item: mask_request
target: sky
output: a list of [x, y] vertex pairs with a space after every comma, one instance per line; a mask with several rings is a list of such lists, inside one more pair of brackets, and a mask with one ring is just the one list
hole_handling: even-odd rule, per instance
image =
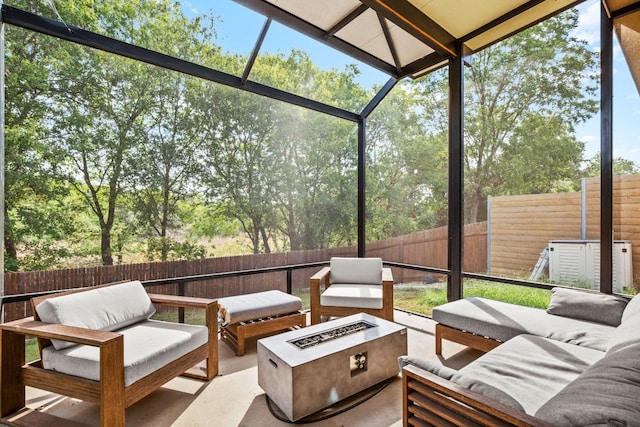
[[[630, 72], [616, 38], [614, 37], [614, 92], [613, 117], [614, 157], [621, 157], [636, 162], [640, 167], [640, 132], [638, 132], [640, 117], [640, 96], [631, 76]], [[600, 35], [599, 0], [594, 0], [581, 5], [579, 9], [581, 13], [579, 26], [577, 30], [576, 36], [587, 41], [593, 50], [598, 51], [600, 47], [599, 39]], [[585, 145], [587, 156], [597, 153], [600, 149], [600, 127], [599, 122], [600, 118], [599, 114], [577, 129], [577, 136]]]
[[[631, 76], [616, 38], [614, 36], [614, 118], [613, 122], [614, 156], [634, 161], [640, 166], [640, 134], [638, 130], [640, 119], [640, 96]], [[220, 18], [215, 25], [220, 45], [232, 52], [246, 55], [250, 54], [266, 19], [231, 0], [182, 0], [183, 8], [189, 16], [210, 13]], [[273, 21], [263, 45], [262, 51], [287, 54], [293, 49], [304, 50], [309, 54], [315, 65], [327, 69], [343, 69], [346, 65], [356, 63], [361, 73], [357, 82], [368, 88], [375, 84], [382, 85], [388, 80], [389, 76], [352, 58], [338, 52], [320, 43], [295, 32]], [[600, 0], [590, 0], [577, 7], [580, 11], [580, 21], [575, 36], [586, 41], [592, 50], [599, 51], [600, 47]], [[600, 114], [596, 115], [586, 123], [576, 126], [576, 137], [585, 144], [585, 158], [590, 158], [600, 151]]]

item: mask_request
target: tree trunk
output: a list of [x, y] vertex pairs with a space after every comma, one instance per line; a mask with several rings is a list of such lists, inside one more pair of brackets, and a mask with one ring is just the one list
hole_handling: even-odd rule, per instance
[[481, 198], [481, 191], [478, 189], [474, 189], [471, 194], [469, 206], [469, 212], [468, 217], [465, 222], [470, 224], [477, 222], [478, 215], [479, 205]]
[[[5, 224], [5, 232], [4, 241], [6, 257], [5, 264], [14, 265], [14, 269], [17, 271], [18, 268], [17, 249], [14, 238], [13, 233], [12, 227], [10, 225], [10, 219], [8, 213], [8, 209], [5, 202], [4, 210]], [[9, 263], [6, 261], [13, 260], [13, 262]]]
[[111, 232], [110, 228], [103, 227], [101, 233], [101, 247], [102, 261], [103, 265], [113, 265], [113, 260], [111, 246]]
[[262, 238], [264, 249], [264, 253], [271, 253], [270, 246], [268, 241], [268, 237], [266, 231], [264, 227], [260, 227], [260, 234]]

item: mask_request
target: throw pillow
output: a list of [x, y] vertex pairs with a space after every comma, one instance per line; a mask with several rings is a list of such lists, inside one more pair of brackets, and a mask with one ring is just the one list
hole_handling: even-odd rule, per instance
[[609, 340], [607, 351], [607, 353], [610, 353], [632, 344], [640, 343], [640, 312], [632, 317], [625, 320], [615, 329]]
[[534, 415], [558, 427], [589, 426], [638, 426], [640, 418], [640, 357], [640, 344], [634, 344], [623, 348], [607, 355], [586, 370], [576, 379], [547, 402]]
[[631, 318], [640, 313], [640, 294], [637, 294], [629, 301], [624, 310], [622, 316], [621, 322], [624, 323], [626, 320]]
[[627, 304], [627, 300], [621, 297], [599, 293], [594, 293], [578, 290], [557, 287], [552, 289], [552, 294], [547, 313], [555, 315], [585, 320], [614, 326], [618, 326], [621, 321], [622, 314]]

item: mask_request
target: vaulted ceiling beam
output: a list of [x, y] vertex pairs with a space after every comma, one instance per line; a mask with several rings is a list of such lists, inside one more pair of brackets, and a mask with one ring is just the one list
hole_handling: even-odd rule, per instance
[[366, 6], [362, 4], [359, 6], [337, 23], [331, 28], [326, 32], [325, 39], [333, 36], [339, 31], [358, 17], [367, 10], [370, 9]]
[[492, 29], [501, 24], [518, 15], [519, 15], [545, 1], [543, 0], [531, 0], [505, 14], [499, 17], [461, 38], [461, 41], [465, 42]]
[[278, 22], [290, 28], [317, 40], [324, 40], [324, 43], [338, 50], [379, 70], [391, 75], [396, 75], [397, 70], [394, 65], [387, 63], [343, 40], [336, 37], [325, 38], [328, 32], [311, 24], [266, 1], [244, 0], [233, 0], [236, 2], [256, 12], [269, 17]]
[[402, 68], [401, 63], [399, 59], [398, 53], [390, 33], [390, 31], [386, 21], [384, 17], [378, 14], [378, 19], [387, 43], [389, 49], [397, 69], [398, 75], [402, 74]]
[[633, 13], [639, 10], [640, 10], [640, 1], [636, 1], [636, 2], [630, 4], [617, 10], [610, 13], [611, 18], [615, 19], [618, 18], [622, 17], [628, 14]]
[[361, 0], [362, 3], [373, 9], [379, 14], [383, 16], [445, 57], [456, 57], [455, 45], [456, 39], [442, 27], [409, 2], [405, 0]]

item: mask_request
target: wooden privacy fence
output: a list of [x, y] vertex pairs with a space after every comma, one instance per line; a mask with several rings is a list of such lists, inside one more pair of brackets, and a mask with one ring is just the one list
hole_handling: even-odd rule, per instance
[[[124, 280], [149, 280], [192, 276], [327, 261], [333, 256], [357, 256], [357, 248], [352, 246], [330, 249], [212, 258], [196, 260], [144, 263], [57, 270], [11, 273], [5, 273], [5, 295], [13, 295], [90, 286]], [[367, 256], [380, 256], [383, 260], [446, 269], [447, 265], [447, 228], [430, 230], [367, 244]], [[185, 295], [213, 298], [256, 292], [273, 289], [287, 290], [286, 271], [193, 282], [185, 286]], [[486, 267], [486, 222], [465, 227], [465, 270], [474, 272], [483, 271]], [[292, 290], [308, 288], [309, 278], [317, 271], [318, 267], [292, 270]], [[25, 303], [5, 304], [5, 321], [31, 316], [30, 307]], [[393, 268], [395, 283], [403, 283], [423, 280], [425, 274], [415, 271]], [[153, 286], [150, 292], [177, 294], [177, 285]]]
[[[410, 234], [367, 244], [367, 256], [378, 256], [388, 261], [425, 266], [443, 269], [448, 269], [448, 227], [442, 227]], [[486, 271], [487, 261], [487, 222], [464, 225], [464, 240], [463, 267], [464, 271], [478, 273]], [[406, 283], [424, 280], [425, 272], [406, 270], [397, 271], [393, 270], [395, 283]]]
[[[529, 277], [541, 253], [550, 240], [598, 240], [600, 223], [600, 179], [583, 179], [583, 190], [579, 192], [496, 197], [489, 199], [489, 221], [464, 226], [464, 271], [482, 273], [488, 270], [492, 275], [521, 276]], [[300, 264], [327, 261], [333, 256], [356, 256], [358, 248], [352, 246], [332, 249], [213, 258], [198, 260], [162, 262], [16, 273], [5, 273], [5, 295], [12, 295], [53, 290], [62, 290], [123, 280], [137, 279], [143, 281]], [[368, 243], [366, 250], [367, 256], [378, 256], [387, 261], [446, 269], [448, 263], [447, 226], [384, 240]], [[614, 240], [631, 240], [633, 269], [636, 278], [640, 273], [640, 175], [614, 177]], [[272, 289], [286, 290], [286, 271], [194, 282], [186, 285], [185, 293], [189, 295], [215, 298]], [[431, 279], [423, 271], [393, 268], [395, 283], [407, 283]], [[309, 278], [318, 268], [292, 270], [293, 290], [307, 288]], [[5, 305], [5, 321], [32, 315], [30, 309], [23, 303]], [[177, 293], [177, 286], [155, 287], [154, 292]]]
[[[489, 203], [489, 217], [488, 234], [490, 253], [490, 273], [497, 275], [529, 274], [535, 266], [541, 252], [548, 244], [550, 240], [599, 240], [600, 220], [600, 178], [583, 179], [582, 192], [508, 196], [490, 198]], [[640, 175], [614, 176], [613, 189], [613, 206], [614, 240], [629, 240], [632, 244], [632, 260], [633, 270], [636, 277], [640, 274]]]

